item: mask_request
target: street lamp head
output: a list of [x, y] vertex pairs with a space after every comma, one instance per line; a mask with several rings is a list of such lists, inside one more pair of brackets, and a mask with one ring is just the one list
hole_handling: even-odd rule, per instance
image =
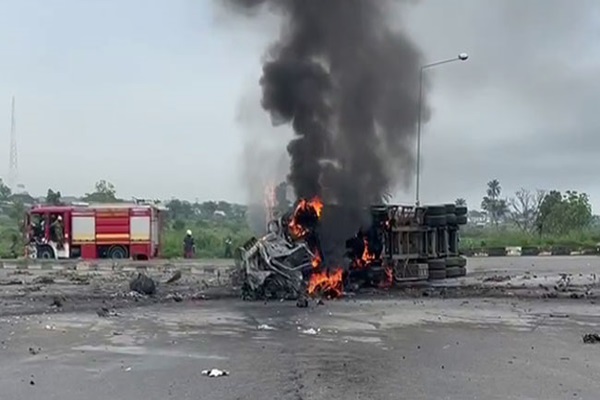
[[468, 58], [469, 57], [467, 53], [461, 53], [458, 55], [458, 59], [462, 61], [466, 61]]

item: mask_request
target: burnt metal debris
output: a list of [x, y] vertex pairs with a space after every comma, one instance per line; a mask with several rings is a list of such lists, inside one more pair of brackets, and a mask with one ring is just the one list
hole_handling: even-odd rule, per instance
[[332, 266], [330, 262], [324, 263], [318, 224], [322, 213], [327, 213], [329, 206], [323, 206], [318, 199], [299, 201], [294, 210], [269, 223], [267, 235], [261, 238], [253, 238], [239, 250], [238, 267], [243, 279], [242, 294], [245, 299], [295, 298], [318, 293], [334, 297], [341, 295], [345, 291], [366, 287], [389, 287], [398, 282], [436, 280], [466, 276], [466, 259], [459, 254], [460, 226], [467, 223], [467, 208], [453, 204], [418, 207], [398, 205], [378, 205], [370, 207], [370, 224], [366, 227], [358, 227], [355, 235], [346, 240], [344, 258], [340, 265]]

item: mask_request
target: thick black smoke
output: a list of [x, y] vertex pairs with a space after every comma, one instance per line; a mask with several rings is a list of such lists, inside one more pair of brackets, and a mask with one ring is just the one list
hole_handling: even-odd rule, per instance
[[[392, 0], [226, 0], [240, 11], [258, 11], [261, 7], [282, 17], [282, 30], [279, 38], [268, 51], [260, 83], [263, 90], [262, 106], [270, 113], [275, 124], [292, 124], [296, 137], [287, 145], [291, 163], [288, 178], [299, 198], [321, 197], [326, 204], [338, 204], [355, 211], [380, 200], [400, 184], [408, 185], [412, 180], [419, 89], [418, 82], [421, 54], [406, 34], [391, 27], [389, 18], [397, 9]], [[350, 234], [354, 226], [340, 235]]]

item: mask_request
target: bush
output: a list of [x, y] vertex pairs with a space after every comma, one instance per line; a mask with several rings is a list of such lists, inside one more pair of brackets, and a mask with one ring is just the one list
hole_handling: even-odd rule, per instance
[[554, 235], [546, 235], [542, 236], [501, 228], [497, 229], [489, 228], [467, 228], [460, 231], [461, 238], [460, 245], [462, 250], [478, 248], [494, 248], [501, 247], [518, 246], [522, 247], [522, 254], [532, 255], [539, 253], [539, 248], [548, 251], [553, 251], [563, 254], [568, 250], [572, 250], [595, 249], [600, 241], [600, 232], [597, 230], [585, 230], [573, 232], [560, 236]]

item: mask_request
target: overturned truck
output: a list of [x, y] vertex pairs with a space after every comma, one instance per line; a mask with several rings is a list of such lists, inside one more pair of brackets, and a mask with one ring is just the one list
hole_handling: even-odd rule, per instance
[[368, 211], [368, 224], [357, 223], [356, 234], [337, 245], [344, 248], [343, 259], [326, 257], [321, 242], [319, 225], [323, 212], [327, 213], [330, 208], [324, 205], [317, 199], [299, 201], [293, 210], [268, 224], [268, 232], [264, 237], [251, 239], [239, 251], [238, 266], [242, 283], [243, 297], [248, 299], [269, 298], [300, 298], [306, 295], [325, 294], [333, 297], [342, 295], [345, 290], [355, 290], [365, 286], [378, 287], [389, 287], [399, 282], [434, 280], [459, 277], [466, 275], [466, 259], [459, 254], [459, 238], [460, 226], [467, 223], [467, 207], [450, 204], [419, 207], [398, 205], [374, 205]]

